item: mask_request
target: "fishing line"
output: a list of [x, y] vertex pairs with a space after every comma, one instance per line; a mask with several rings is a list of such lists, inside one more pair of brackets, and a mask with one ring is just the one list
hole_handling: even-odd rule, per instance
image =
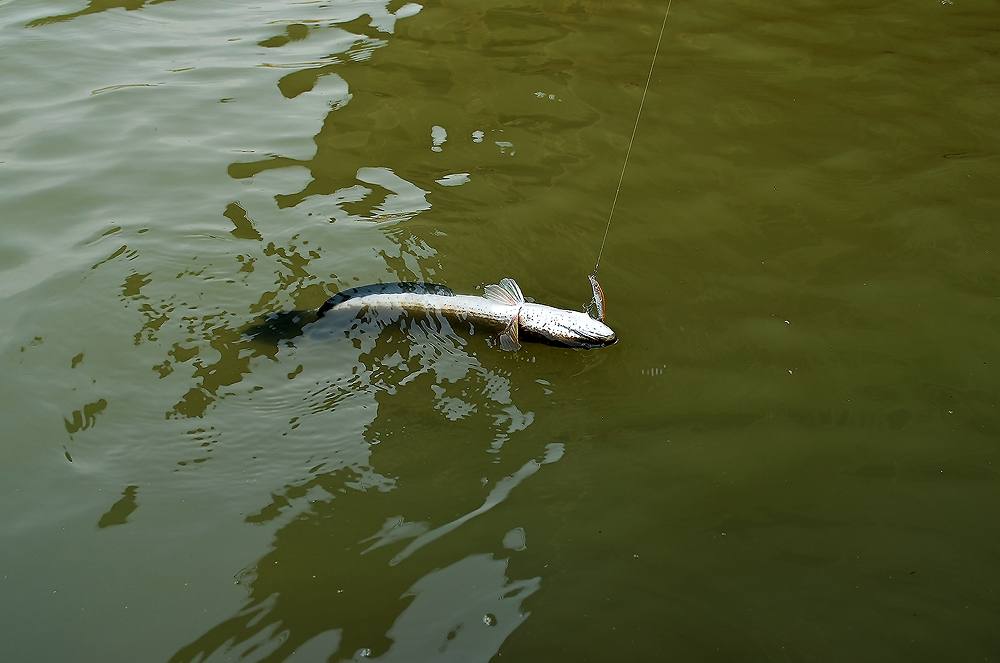
[[656, 45], [638, 110], [635, 122], [614, 196], [598, 256], [591, 276], [596, 278], [600, 262], [611, 225], [616, 204], [620, 193], [632, 147], [635, 139], [641, 115], [651, 80], [651, 78], [667, 21], [672, 0], [668, 0]]

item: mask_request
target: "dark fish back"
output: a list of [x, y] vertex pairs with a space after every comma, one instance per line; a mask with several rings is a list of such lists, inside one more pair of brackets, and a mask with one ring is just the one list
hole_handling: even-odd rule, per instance
[[454, 292], [446, 286], [432, 283], [410, 282], [393, 282], [395, 283], [372, 284], [351, 288], [338, 292], [327, 300], [317, 311], [317, 317], [321, 317], [332, 308], [348, 300], [376, 294], [390, 294], [413, 293], [446, 296], [454, 296]]

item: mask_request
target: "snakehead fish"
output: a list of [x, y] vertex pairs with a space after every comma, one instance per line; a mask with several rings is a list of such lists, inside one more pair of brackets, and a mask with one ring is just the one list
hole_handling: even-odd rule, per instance
[[505, 278], [498, 284], [486, 285], [484, 296], [456, 294], [447, 287], [434, 284], [406, 283], [381, 284], [348, 289], [336, 294], [325, 302], [317, 312], [317, 318], [340, 312], [357, 315], [364, 311], [400, 311], [408, 313], [435, 313], [452, 320], [470, 322], [498, 332], [500, 348], [509, 351], [518, 350], [521, 341], [532, 341], [573, 348], [596, 348], [609, 346], [617, 341], [617, 335], [603, 321], [594, 319], [585, 313], [557, 308], [526, 301], [519, 286], [513, 279]]

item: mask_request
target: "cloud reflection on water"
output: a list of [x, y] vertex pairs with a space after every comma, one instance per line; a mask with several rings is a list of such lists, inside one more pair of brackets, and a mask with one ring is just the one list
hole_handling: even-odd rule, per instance
[[[419, 134], [423, 153], [431, 112], [402, 99], [386, 99], [379, 90], [391, 90], [399, 71], [369, 66], [388, 44], [398, 19], [414, 16], [420, 7], [411, 3], [391, 12], [383, 1], [323, 5], [322, 20], [295, 16], [258, 43], [269, 61], [257, 63], [254, 72], [279, 70], [269, 112], [279, 126], [289, 104], [312, 108], [325, 103], [310, 157], [292, 153], [306, 140], [286, 140], [283, 129], [246, 139], [226, 172], [249, 193], [224, 197], [217, 210], [222, 233], [200, 237], [197, 251], [209, 245], [221, 258], [184, 255], [180, 271], [147, 270], [144, 251], [123, 243], [94, 268], [122, 271], [116, 297], [141, 319], [132, 343], [164, 352], [152, 375], [177, 393], [165, 416], [186, 428], [171, 471], [189, 486], [211, 481], [235, 500], [257, 500], [239, 526], [268, 528], [271, 548], [235, 576], [247, 593], [242, 607], [214, 624], [205, 624], [171, 657], [177, 661], [240, 657], [278, 660], [294, 655], [345, 658], [361, 653], [391, 661], [436, 656], [458, 660], [488, 660], [527, 616], [522, 602], [541, 588], [541, 577], [510, 571], [510, 560], [521, 553], [504, 545], [504, 534], [515, 525], [496, 508], [522, 491], [542, 468], [561, 458], [562, 446], [521, 434], [534, 423], [534, 413], [519, 403], [519, 391], [536, 385], [513, 382], [510, 359], [493, 351], [485, 341], [434, 317], [340, 326], [273, 316], [289, 310], [313, 311], [334, 290], [365, 280], [431, 280], [440, 267], [433, 233], [410, 222], [429, 211], [436, 179], [471, 165], [457, 162], [440, 173], [398, 156], [406, 136]], [[135, 490], [124, 494], [100, 522], [118, 525], [141, 518]], [[271, 315], [271, 335], [246, 335], [247, 325]], [[54, 22], [71, 18], [126, 5], [92, 3], [87, 11], [46, 19]], [[225, 111], [239, 118], [239, 90], [225, 89]], [[320, 251], [316, 237], [352, 240]], [[292, 231], [273, 222], [276, 218], [296, 225]], [[144, 510], [155, 498], [152, 489], [144, 496]], [[247, 304], [247, 287], [261, 294]], [[139, 241], [126, 229], [121, 241]]]
[[[487, 661], [527, 616], [521, 603], [540, 588], [541, 577], [512, 578], [507, 565], [512, 554], [495, 531], [486, 537], [471, 522], [479, 521], [543, 466], [561, 458], [562, 446], [530, 443], [501, 457], [505, 443], [532, 424], [535, 415], [518, 407], [509, 373], [488, 345], [434, 316], [392, 321], [318, 321], [307, 313], [271, 322], [272, 337], [246, 335], [238, 316], [185, 316], [182, 323], [201, 340], [195, 353], [176, 343], [164, 364], [172, 369], [189, 360], [196, 382], [174, 407], [171, 416], [218, 419], [216, 408], [247, 410], [250, 417], [286, 415], [288, 444], [310, 446], [311, 469], [303, 476], [285, 475], [268, 502], [245, 518], [248, 525], [274, 528], [271, 550], [238, 575], [249, 594], [241, 610], [208, 629], [171, 657], [178, 661], [237, 656], [280, 661], [301, 649], [320, 658], [366, 657], [391, 661], [437, 656], [444, 660]], [[350, 157], [359, 135], [339, 129], [339, 115], [364, 116], [366, 104], [350, 97], [345, 83], [314, 140], [317, 153], [308, 159], [278, 156], [230, 165], [229, 175], [240, 180], [287, 167], [305, 168], [310, 178], [302, 189], [273, 195], [279, 210], [304, 204], [345, 228], [367, 228], [383, 272], [398, 280], [428, 280], [438, 253], [425, 237], [401, 224], [432, 208], [426, 189], [402, 176], [394, 166], [358, 163]], [[290, 294], [296, 306], [310, 312], [344, 281], [329, 283], [310, 266], [319, 258], [302, 240], [282, 244], [272, 238], [251, 204], [233, 200], [224, 210], [237, 240], [261, 242], [264, 255], [280, 265], [275, 284], [247, 313], [262, 315], [278, 313]], [[388, 42], [363, 36], [342, 41], [344, 57], [324, 56], [331, 63], [282, 76], [278, 88], [291, 103], [324, 76], [335, 82], [344, 81], [331, 70], [362, 61]], [[155, 321], [173, 313], [173, 304], [141, 301]], [[288, 385], [278, 395], [268, 395], [269, 374], [287, 374]], [[234, 388], [250, 379], [264, 391], [241, 396]], [[383, 128], [372, 127], [360, 140], [382, 142]], [[387, 521], [399, 527], [370, 545]], [[295, 31], [296, 40], [268, 42], [274, 49], [306, 38]], [[371, 26], [384, 30], [388, 25], [373, 19]], [[249, 271], [261, 268], [245, 258]]]
[[[447, 660], [490, 660], [504, 639], [527, 617], [520, 603], [540, 588], [541, 578], [512, 579], [506, 568], [511, 555], [494, 528], [473, 528], [461, 536], [454, 535], [510, 497], [513, 490], [563, 454], [562, 445], [520, 447], [501, 460], [495, 442], [509, 437], [531, 421], [531, 413], [520, 413], [512, 399], [510, 376], [479, 359], [465, 340], [433, 319], [414, 319], [381, 331], [314, 328], [301, 338], [297, 358], [326, 349], [333, 357], [319, 368], [327, 375], [316, 384], [306, 383], [287, 398], [305, 400], [306, 412], [289, 425], [298, 440], [334, 438], [337, 443], [313, 450], [315, 465], [307, 477], [287, 483], [257, 512], [245, 517], [249, 525], [277, 525], [271, 551], [239, 577], [250, 593], [241, 611], [211, 628], [173, 656], [178, 661], [233, 655], [282, 659], [301, 647], [338, 660], [366, 651], [367, 657], [409, 661], [435, 650]], [[445, 396], [468, 405], [463, 417], [437, 406]], [[534, 456], [510, 470], [511, 462], [534, 449]], [[480, 504], [463, 507], [474, 495], [484, 495]], [[458, 517], [450, 516], [458, 507], [468, 509]]]
[[70, 20], [84, 16], [99, 13], [113, 9], [137, 10], [149, 5], [155, 5], [165, 2], [169, 2], [173, 0], [90, 0], [86, 7], [77, 11], [64, 14], [46, 16], [28, 22], [28, 27], [37, 27], [53, 23]]

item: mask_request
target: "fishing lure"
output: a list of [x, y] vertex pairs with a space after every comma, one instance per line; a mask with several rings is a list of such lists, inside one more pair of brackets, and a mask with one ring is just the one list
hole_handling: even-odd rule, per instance
[[592, 288], [593, 295], [592, 304], [595, 314], [596, 319], [602, 322], [606, 320], [606, 297], [604, 292], [596, 277], [595, 273], [588, 275], [588, 279]]

